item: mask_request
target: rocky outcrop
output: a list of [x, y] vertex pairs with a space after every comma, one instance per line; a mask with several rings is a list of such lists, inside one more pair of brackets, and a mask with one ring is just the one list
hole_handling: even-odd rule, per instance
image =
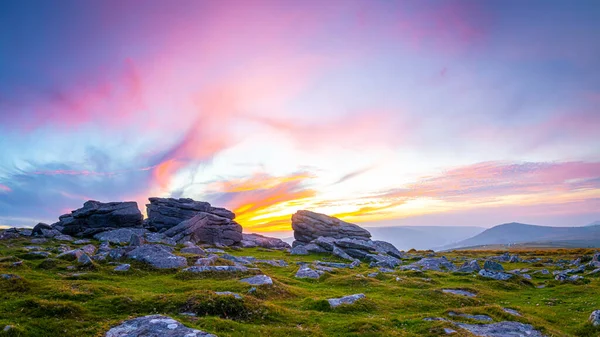
[[294, 231], [295, 240], [301, 243], [307, 243], [320, 237], [329, 237], [339, 239], [357, 239], [366, 240], [370, 239], [371, 235], [368, 231], [354, 224], [348, 223], [334, 217], [331, 217], [326, 215], [305, 210], [299, 210], [292, 217], [292, 227]]
[[214, 215], [232, 220], [235, 218], [235, 214], [227, 209], [221, 208], [213, 207], [207, 202], [196, 201], [189, 198], [182, 198], [178, 199], [172, 198], [154, 198], [149, 198], [150, 203], [146, 205], [148, 218], [146, 222], [145, 227], [155, 231], [162, 231], [167, 230], [180, 224], [181, 222], [192, 218], [201, 212], [214, 214]]
[[476, 324], [454, 323], [458, 326], [463, 329], [467, 330], [475, 336], [488, 336], [492, 337], [515, 336], [542, 337], [544, 336], [541, 332], [537, 330], [531, 325], [518, 322], [508, 321], [488, 324]]
[[204, 243], [216, 245], [230, 246], [239, 243], [242, 239], [242, 227], [232, 219], [227, 217], [223, 217], [212, 213], [200, 212], [190, 219], [186, 220], [164, 232], [166, 236], [171, 238], [178, 243], [183, 243], [188, 241], [194, 243]]
[[252, 285], [259, 285], [257, 286], [264, 285], [272, 285], [273, 283], [272, 279], [269, 276], [265, 275], [259, 275], [251, 277], [242, 279], [239, 281]]
[[287, 249], [292, 247], [289, 244], [277, 238], [269, 237], [257, 234], [243, 234], [241, 245], [244, 248], [248, 248], [259, 247], [273, 249]]
[[190, 337], [216, 337], [216, 336], [199, 330], [188, 328], [179, 322], [169, 317], [160, 315], [151, 315], [125, 321], [121, 324], [110, 329], [105, 335], [105, 337], [179, 337], [183, 336]]
[[60, 221], [52, 225], [53, 228], [59, 230], [64, 234], [73, 235], [81, 237], [90, 237], [98, 233], [109, 230], [119, 228], [142, 227], [143, 216], [139, 210], [136, 202], [113, 202], [105, 203], [91, 200], [84, 203], [83, 207], [74, 211], [70, 214], [59, 217]]

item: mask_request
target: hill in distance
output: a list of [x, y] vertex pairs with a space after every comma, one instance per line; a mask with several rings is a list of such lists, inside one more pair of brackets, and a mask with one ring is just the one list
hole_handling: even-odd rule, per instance
[[600, 247], [600, 226], [568, 227], [554, 227], [533, 225], [518, 223], [507, 223], [490, 228], [477, 235], [454, 244], [443, 247], [445, 249], [449, 249], [467, 247], [474, 247], [488, 245], [507, 245], [520, 244], [520, 246], [525, 246], [529, 245], [533, 246], [562, 247]]
[[584, 226], [585, 227], [600, 226], [600, 220], [596, 221], [595, 221]]
[[409, 250], [413, 248], [419, 250], [437, 249], [440, 247], [456, 243], [483, 232], [486, 229], [482, 227], [466, 226], [395, 226], [391, 227], [365, 227], [372, 235], [372, 240], [381, 240], [389, 242], [395, 245], [399, 250]]

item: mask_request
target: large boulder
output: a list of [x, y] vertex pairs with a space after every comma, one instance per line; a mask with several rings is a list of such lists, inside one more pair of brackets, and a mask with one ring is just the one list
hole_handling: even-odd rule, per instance
[[91, 200], [84, 203], [83, 207], [74, 211], [70, 214], [59, 217], [60, 221], [51, 227], [58, 229], [64, 234], [73, 235], [81, 237], [90, 237], [98, 233], [109, 230], [119, 228], [142, 227], [143, 216], [139, 210], [136, 202], [113, 202], [105, 203]]
[[209, 213], [232, 220], [235, 218], [235, 214], [227, 209], [221, 208], [213, 207], [207, 202], [195, 201], [189, 198], [182, 198], [178, 199], [172, 198], [159, 198], [153, 197], [149, 199], [150, 203], [146, 205], [148, 218], [145, 225], [148, 228], [157, 231], [163, 231], [179, 225], [181, 222], [192, 218], [199, 213]]
[[338, 239], [348, 238], [353, 239], [368, 239], [372, 236], [368, 231], [354, 224], [348, 223], [334, 217], [331, 217], [326, 215], [305, 210], [298, 210], [292, 217], [292, 227], [294, 231], [294, 236], [296, 240], [302, 243], [307, 243], [322, 236], [325, 237], [332, 237]]
[[184, 336], [189, 337], [217, 337], [214, 335], [198, 330], [188, 328], [179, 322], [167, 316], [157, 315], [152, 315], [132, 319], [125, 321], [121, 324], [110, 329], [105, 335], [105, 337], [180, 337]]
[[277, 249], [284, 249], [291, 248], [289, 244], [278, 238], [270, 237], [265, 236], [257, 234], [244, 234], [241, 242], [241, 246], [245, 248], [260, 247], [264, 248]]
[[194, 243], [205, 243], [209, 244], [229, 246], [237, 244], [242, 241], [242, 227], [236, 222], [230, 218], [217, 215], [212, 213], [200, 212], [190, 219], [186, 220], [164, 232], [166, 236], [171, 238], [178, 243], [183, 243], [188, 241]]

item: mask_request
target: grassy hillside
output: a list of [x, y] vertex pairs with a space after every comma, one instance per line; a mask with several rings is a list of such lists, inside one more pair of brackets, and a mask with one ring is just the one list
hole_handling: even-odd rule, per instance
[[[23, 280], [0, 280], [0, 328], [9, 324], [17, 327], [9, 333], [0, 332], [0, 336], [102, 336], [111, 327], [125, 319], [156, 313], [172, 316], [186, 325], [222, 336], [436, 336], [444, 334], [443, 328], [457, 328], [447, 322], [422, 320], [426, 317], [449, 317], [448, 312], [490, 315], [495, 321], [511, 320], [531, 324], [549, 336], [599, 336], [600, 330], [585, 323], [592, 310], [600, 308], [600, 280], [598, 276], [587, 276], [583, 282], [560, 284], [549, 275], [534, 274], [531, 281], [518, 277], [508, 281], [496, 281], [470, 275], [435, 272], [396, 271], [369, 278], [367, 274], [376, 270], [364, 264], [355, 269], [340, 269], [326, 274], [319, 280], [296, 279], [297, 262], [317, 260], [339, 261], [328, 255], [292, 256], [285, 252], [260, 249], [227, 250], [233, 255], [287, 260], [289, 267], [260, 266], [261, 271], [274, 279], [274, 286], [261, 287], [253, 294], [248, 294], [249, 286], [238, 281], [243, 275], [219, 274], [192, 277], [177, 271], [157, 271], [133, 262], [131, 272], [121, 273], [113, 271], [114, 265], [101, 263], [87, 269], [70, 270], [68, 261], [37, 259], [27, 254], [23, 248], [31, 243], [25, 239], [0, 241], [0, 274], [12, 273], [21, 276]], [[570, 260], [585, 255], [591, 255], [591, 250], [567, 250], [523, 251], [522, 257], [539, 257]], [[363, 292], [367, 298], [354, 304], [330, 310], [325, 299]], [[464, 251], [445, 254], [450, 259], [461, 257], [475, 258], [497, 254], [489, 251]], [[443, 293], [442, 288], [459, 288], [474, 292], [478, 295], [473, 298]], [[554, 269], [540, 264], [506, 263], [504, 268]], [[244, 295], [241, 300], [228, 296], [216, 296], [213, 291], [232, 291]], [[505, 307], [518, 310], [523, 316], [515, 317], [503, 311]], [[181, 315], [184, 311], [194, 311], [199, 317]], [[12, 262], [23, 259], [23, 266], [13, 267]], [[453, 320], [474, 323], [471, 319], [453, 318]], [[463, 330], [453, 336], [469, 336]], [[49, 242], [43, 246], [55, 247], [58, 243]]]

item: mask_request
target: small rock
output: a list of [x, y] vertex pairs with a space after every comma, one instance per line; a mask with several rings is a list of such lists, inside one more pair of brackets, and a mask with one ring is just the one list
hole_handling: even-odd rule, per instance
[[592, 312], [588, 320], [593, 326], [600, 326], [600, 310], [596, 310]]
[[191, 266], [193, 267], [189, 267], [182, 270], [184, 272], [198, 273], [211, 272], [245, 272], [249, 269], [243, 266]]
[[217, 337], [214, 335], [198, 330], [185, 327], [184, 325], [168, 316], [156, 315], [151, 315], [128, 320], [117, 326], [112, 328], [106, 333], [105, 337], [185, 337]]
[[225, 254], [225, 251], [221, 249], [213, 248], [208, 248], [204, 250], [208, 253], [217, 254]]
[[454, 317], [461, 317], [475, 320], [480, 321], [486, 321], [490, 322], [494, 320], [489, 316], [485, 315], [473, 315], [461, 313], [452, 312], [452, 311], [448, 313], [449, 316]]
[[296, 278], [305, 278], [318, 279], [325, 273], [322, 271], [318, 270], [314, 270], [308, 267], [301, 267], [297, 272], [295, 275]]
[[456, 330], [455, 330], [448, 328], [444, 328], [444, 332], [447, 334], [452, 334], [456, 333]]
[[497, 280], [507, 280], [513, 277], [513, 275], [511, 274], [500, 272], [496, 272], [484, 269], [481, 269], [478, 274], [483, 277], [487, 278], [491, 278]]
[[78, 263], [85, 266], [93, 264], [93, 260], [88, 255], [84, 253], [77, 259]]
[[456, 295], [460, 295], [470, 297], [476, 297], [476, 294], [472, 292], [464, 290], [458, 289], [442, 289], [442, 292]]
[[209, 266], [214, 264], [218, 260], [219, 256], [214, 254], [212, 254], [205, 258], [199, 258], [195, 263], [195, 265], [200, 266]]
[[518, 322], [507, 321], [503, 322], [486, 324], [476, 324], [454, 323], [458, 326], [468, 331], [477, 336], [499, 337], [516, 336], [539, 337], [543, 337], [543, 335], [531, 325]]
[[251, 277], [242, 279], [241, 282], [247, 283], [251, 285], [272, 285], [273, 283], [272, 279], [269, 276], [265, 275], [259, 275]]
[[360, 299], [365, 298], [365, 295], [361, 293], [362, 294], [357, 294], [345, 296], [340, 298], [335, 298], [329, 299], [327, 300], [332, 308], [338, 307], [339, 306], [343, 304], [352, 304], [359, 300]]
[[126, 272], [130, 270], [131, 267], [130, 264], [121, 264], [114, 268], [114, 271]]
[[74, 241], [73, 244], [81, 245], [82, 244], [89, 244], [91, 241], [87, 239], [81, 239]]
[[491, 260], [486, 260], [483, 268], [486, 270], [494, 272], [503, 272], [504, 270], [503, 266], [499, 263]]
[[76, 250], [70, 250], [65, 252], [58, 255], [57, 258], [66, 260], [70, 261], [74, 261], [79, 259], [85, 252], [79, 249], [74, 249]]
[[291, 249], [290, 254], [293, 255], [309, 255], [309, 252], [304, 245], [299, 245]]
[[237, 299], [242, 299], [243, 297], [239, 294], [228, 291], [223, 291], [225, 292], [216, 292], [214, 293], [220, 296], [232, 296]]
[[503, 308], [502, 310], [512, 315], [517, 316], [522, 316], [519, 312], [513, 309], [507, 308]]
[[62, 235], [58, 235], [54, 237], [55, 240], [64, 241], [74, 241], [74, 238], [69, 235], [64, 235], [64, 234]]

